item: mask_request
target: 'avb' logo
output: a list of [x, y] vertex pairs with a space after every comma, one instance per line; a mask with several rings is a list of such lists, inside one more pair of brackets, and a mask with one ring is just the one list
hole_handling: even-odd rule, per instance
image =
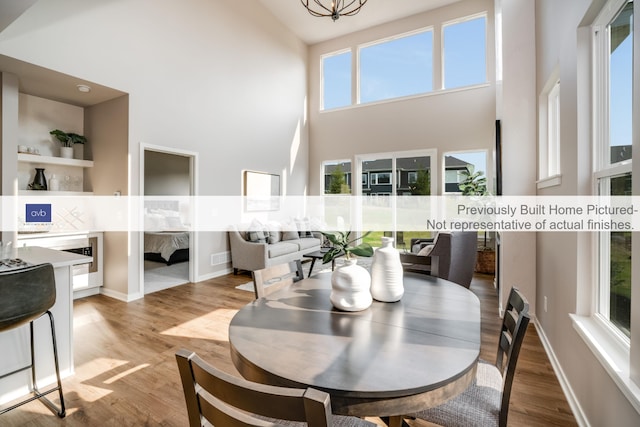
[[51, 223], [51, 204], [26, 204], [26, 213], [25, 217], [27, 223], [35, 223], [33, 222], [42, 223]]

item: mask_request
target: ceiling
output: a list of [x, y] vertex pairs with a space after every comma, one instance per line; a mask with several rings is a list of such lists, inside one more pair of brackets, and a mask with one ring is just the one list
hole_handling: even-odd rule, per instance
[[[312, 17], [298, 0], [257, 0], [280, 21], [308, 45], [338, 37], [350, 33], [454, 3], [460, 0], [369, 0], [356, 16], [343, 16], [334, 23], [331, 18]], [[124, 95], [124, 93], [116, 90], [17, 60], [0, 54], [0, 70], [18, 75], [21, 92], [75, 105], [85, 107]], [[37, 1], [35, 0], [24, 0], [18, 3], [11, 0], [0, 0], [0, 32]], [[79, 84], [89, 85], [92, 89], [90, 93], [81, 93], [75, 88]], [[321, 0], [328, 4], [332, 0]]]
[[[369, 0], [356, 16], [344, 16], [334, 22], [328, 17], [312, 17], [299, 0], [258, 0], [279, 20], [303, 41], [308, 44], [313, 44], [378, 25], [454, 3], [460, 0]], [[330, 5], [331, 0], [321, 0], [325, 4]]]

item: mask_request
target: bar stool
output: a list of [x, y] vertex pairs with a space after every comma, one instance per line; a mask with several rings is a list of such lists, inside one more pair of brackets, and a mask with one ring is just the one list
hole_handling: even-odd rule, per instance
[[[65, 409], [60, 376], [53, 315], [49, 310], [54, 304], [56, 300], [56, 292], [53, 266], [49, 264], [41, 264], [35, 266], [0, 272], [0, 333], [11, 330], [29, 323], [30, 333], [30, 344], [31, 364], [0, 376], [0, 380], [6, 377], [26, 370], [31, 368], [32, 386], [32, 396], [16, 404], [0, 410], [0, 414], [37, 399], [41, 400], [45, 405], [61, 418], [65, 417]], [[55, 368], [57, 379], [57, 386], [45, 392], [38, 391], [36, 375], [34, 347], [33, 322], [45, 314], [49, 316], [51, 330]], [[60, 407], [58, 407], [44, 395], [58, 391], [60, 400]]]

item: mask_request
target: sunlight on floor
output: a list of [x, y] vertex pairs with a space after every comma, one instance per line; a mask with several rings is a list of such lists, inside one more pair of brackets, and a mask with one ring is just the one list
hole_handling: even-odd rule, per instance
[[164, 335], [176, 336], [200, 339], [208, 339], [224, 341], [228, 341], [228, 330], [225, 328], [219, 328], [221, 318], [228, 322], [238, 310], [218, 309], [213, 312], [207, 314], [190, 320], [181, 324], [161, 332]]

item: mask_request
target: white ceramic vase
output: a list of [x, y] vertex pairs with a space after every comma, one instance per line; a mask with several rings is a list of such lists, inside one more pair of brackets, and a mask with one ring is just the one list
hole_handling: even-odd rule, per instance
[[359, 311], [367, 309], [372, 303], [372, 297], [370, 291], [371, 277], [368, 271], [361, 266], [357, 265], [357, 260], [353, 258], [349, 258], [343, 265], [338, 267], [332, 274], [331, 280], [332, 288], [330, 299], [333, 305], [338, 309], [345, 311]]
[[387, 237], [381, 237], [382, 247], [378, 249], [374, 252], [371, 268], [371, 293], [374, 299], [384, 302], [392, 302], [399, 301], [402, 297], [404, 292], [403, 281], [403, 270], [398, 251], [393, 246], [393, 238]]
[[73, 147], [66, 147], [62, 146], [64, 147], [60, 147], [60, 157], [69, 159], [73, 158]]

